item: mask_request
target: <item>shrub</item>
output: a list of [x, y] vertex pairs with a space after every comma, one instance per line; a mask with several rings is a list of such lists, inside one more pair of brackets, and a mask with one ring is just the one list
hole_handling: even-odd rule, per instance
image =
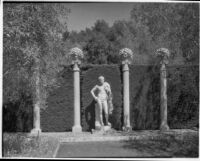
[[7, 102], [3, 104], [3, 131], [6, 132], [29, 132], [33, 127], [33, 104], [32, 99], [30, 96], [26, 96], [21, 93], [21, 97], [19, 99], [12, 102]]

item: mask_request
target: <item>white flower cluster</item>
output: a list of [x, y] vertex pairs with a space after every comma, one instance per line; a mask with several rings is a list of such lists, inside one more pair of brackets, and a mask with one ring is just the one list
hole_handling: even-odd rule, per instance
[[132, 60], [133, 56], [133, 53], [131, 49], [127, 48], [124, 48], [120, 50], [119, 54], [121, 57], [126, 59], [127, 58], [131, 58]]
[[77, 47], [73, 48], [70, 50], [70, 56], [74, 58], [83, 58], [84, 55], [83, 54], [82, 50]]
[[170, 53], [168, 49], [166, 48], [160, 48], [156, 51], [155, 55], [156, 53], [156, 56], [161, 57], [165, 57], [165, 55], [168, 59], [170, 57]]

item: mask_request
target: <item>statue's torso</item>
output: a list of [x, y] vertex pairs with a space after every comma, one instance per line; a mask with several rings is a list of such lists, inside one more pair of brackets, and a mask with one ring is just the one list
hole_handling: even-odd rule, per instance
[[103, 101], [103, 100], [107, 100], [107, 95], [104, 84], [100, 86], [98, 85], [97, 84], [97, 89], [98, 91], [97, 96], [99, 99]]

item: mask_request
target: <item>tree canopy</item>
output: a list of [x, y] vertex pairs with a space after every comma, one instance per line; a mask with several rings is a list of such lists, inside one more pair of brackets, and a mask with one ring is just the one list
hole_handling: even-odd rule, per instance
[[35, 69], [39, 67], [40, 73], [41, 85], [41, 89], [48, 88], [48, 86], [54, 84], [56, 74], [60, 69], [59, 65], [65, 62], [65, 58], [64, 53], [65, 48], [62, 45], [62, 36], [63, 32], [67, 30], [67, 24], [66, 22], [69, 10], [65, 5], [57, 4], [45, 3], [4, 3], [3, 18], [4, 23], [3, 30], [3, 73], [4, 91], [3, 96], [4, 102], [17, 100], [21, 97], [21, 93], [34, 96], [35, 81], [36, 77], [35, 73]]
[[33, 96], [35, 86], [36, 72], [38, 69], [40, 73], [41, 86], [42, 94], [46, 97], [46, 91], [50, 90], [53, 86], [58, 86], [56, 79], [59, 72], [63, 69], [62, 65], [70, 63], [66, 56], [70, 48], [77, 46], [83, 49], [85, 55], [83, 63], [94, 64], [120, 64], [119, 50], [125, 47], [131, 48], [134, 54], [133, 64], [154, 64], [156, 59], [154, 54], [157, 49], [161, 47], [166, 47], [171, 51], [172, 55], [170, 62], [172, 64], [199, 64], [199, 5], [196, 3], [188, 3], [184, 4], [180, 3], [134, 3], [129, 20], [119, 20], [114, 22], [111, 26], [104, 20], [97, 20], [93, 27], [78, 32], [74, 31], [69, 32], [67, 28], [67, 19], [71, 10], [67, 6], [67, 4], [55, 3], [4, 3], [3, 32], [3, 73], [4, 91], [3, 96], [4, 102], [11, 100], [15, 100], [19, 99], [21, 93], [26, 93]]
[[79, 32], [71, 32], [71, 35], [69, 39], [81, 45], [86, 54], [86, 62], [94, 64], [104, 64], [120, 63], [118, 55], [119, 50], [124, 47], [128, 47], [133, 50], [135, 56], [133, 62], [135, 64], [153, 64], [155, 60], [154, 54], [157, 49], [161, 47], [167, 48], [171, 51], [172, 55], [170, 62], [172, 64], [198, 64], [199, 56], [198, 48], [199, 44], [198, 35], [199, 37], [199, 5], [196, 3], [190, 3], [186, 4], [180, 3], [135, 3], [130, 14], [131, 18], [128, 20], [121, 20], [117, 21], [111, 26], [103, 20], [97, 20], [93, 27], [89, 29], [88, 28]]

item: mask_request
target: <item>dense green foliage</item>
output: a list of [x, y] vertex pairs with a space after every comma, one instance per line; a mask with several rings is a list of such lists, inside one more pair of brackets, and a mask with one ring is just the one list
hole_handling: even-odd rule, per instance
[[170, 62], [172, 64], [198, 64], [199, 60], [199, 15], [199, 5], [195, 3], [134, 3], [133, 8], [130, 14], [131, 15], [129, 20], [123, 20], [115, 21], [113, 25], [109, 27], [108, 23], [103, 20], [97, 20], [92, 28], [87, 28], [78, 33], [74, 31], [75, 32], [70, 33], [69, 38], [73, 43], [79, 43], [82, 47], [86, 55], [86, 63], [101, 64], [112, 64], [121, 63], [118, 54], [121, 48], [127, 47], [133, 50], [134, 54], [133, 64], [154, 64], [155, 59], [154, 54], [157, 49], [161, 47], [165, 47], [169, 49], [172, 54]]
[[[195, 3], [139, 3], [134, 5], [131, 13], [131, 17], [133, 22], [140, 25], [145, 28], [148, 34], [148, 39], [152, 42], [146, 45], [139, 42], [139, 43], [143, 49], [147, 49], [152, 46], [154, 48], [159, 48], [162, 46], [167, 48], [172, 52], [173, 57], [177, 56], [180, 58], [184, 58], [184, 63], [192, 63], [198, 64], [199, 62], [199, 20], [199, 4]], [[140, 39], [144, 39], [144, 37], [140, 36]], [[174, 63], [178, 64], [177, 59]]]
[[[199, 85], [198, 81], [199, 79], [199, 66], [168, 66], [168, 75], [167, 77], [168, 81], [167, 85], [168, 91], [167, 95], [168, 99], [168, 121], [170, 128], [191, 128], [199, 126], [199, 110], [198, 105], [199, 91], [198, 93]], [[131, 113], [131, 122], [133, 129], [158, 129], [160, 124], [160, 72], [158, 66], [142, 66], [140, 65], [136, 66], [132, 65], [130, 68], [130, 98], [131, 103], [130, 107]]]
[[172, 128], [182, 128], [199, 127], [199, 74], [199, 66], [172, 66], [174, 67], [169, 67], [168, 72], [168, 108], [168, 112], [169, 126]]
[[[62, 34], [66, 29], [66, 22], [69, 11], [65, 5], [49, 3], [4, 3], [3, 8], [3, 60], [3, 102], [4, 120], [14, 124], [15, 125], [10, 125], [4, 124], [5, 129], [22, 129], [12, 126], [16, 125], [14, 121], [15, 117], [22, 123], [25, 119], [28, 125], [32, 119], [29, 108], [33, 109], [33, 106], [37, 100], [36, 95], [36, 88], [39, 88], [40, 92], [39, 99], [41, 108], [45, 108], [46, 104], [46, 99], [51, 88], [57, 85], [57, 81], [56, 81], [58, 72], [64, 67], [59, 66], [67, 63], [65, 56], [65, 51], [67, 46], [62, 43]], [[40, 81], [37, 87], [35, 82], [38, 77]], [[23, 126], [22, 131], [27, 131], [27, 127]], [[13, 116], [11, 121], [11, 115]]]
[[160, 101], [160, 83], [159, 70], [158, 66], [131, 65], [130, 68], [130, 110], [131, 124], [133, 128], [133, 129], [137, 130], [138, 129], [158, 129], [159, 127], [160, 115], [159, 117]]
[[28, 97], [24, 95], [22, 95], [20, 99], [18, 101], [6, 103], [4, 104], [3, 113], [3, 131], [10, 132], [29, 132], [33, 127], [33, 102], [31, 97]]
[[74, 95], [73, 93], [74, 89], [73, 84], [73, 72], [71, 66], [67, 66], [59, 73], [58, 78], [58, 87], [54, 87], [51, 92], [50, 92], [46, 102], [47, 102], [47, 108], [41, 110], [41, 128], [43, 132], [56, 132], [71, 131], [72, 129], [74, 117], [74, 107], [73, 109], [74, 101]]
[[3, 18], [4, 23], [3, 30], [3, 64], [4, 62], [3, 71], [3, 80], [4, 84], [3, 89], [3, 99], [4, 103], [8, 102], [12, 102], [16, 101], [20, 99], [22, 93], [24, 95], [31, 96], [35, 102], [35, 84], [37, 69], [40, 74], [41, 104], [44, 99], [43, 105], [45, 106], [45, 99], [48, 91], [52, 86], [56, 84], [56, 75], [62, 68], [58, 65], [65, 63], [64, 50], [62, 42], [62, 34], [66, 28], [66, 21], [61, 21], [61, 18], [66, 18], [69, 12], [65, 5], [45, 3], [4, 3]]

